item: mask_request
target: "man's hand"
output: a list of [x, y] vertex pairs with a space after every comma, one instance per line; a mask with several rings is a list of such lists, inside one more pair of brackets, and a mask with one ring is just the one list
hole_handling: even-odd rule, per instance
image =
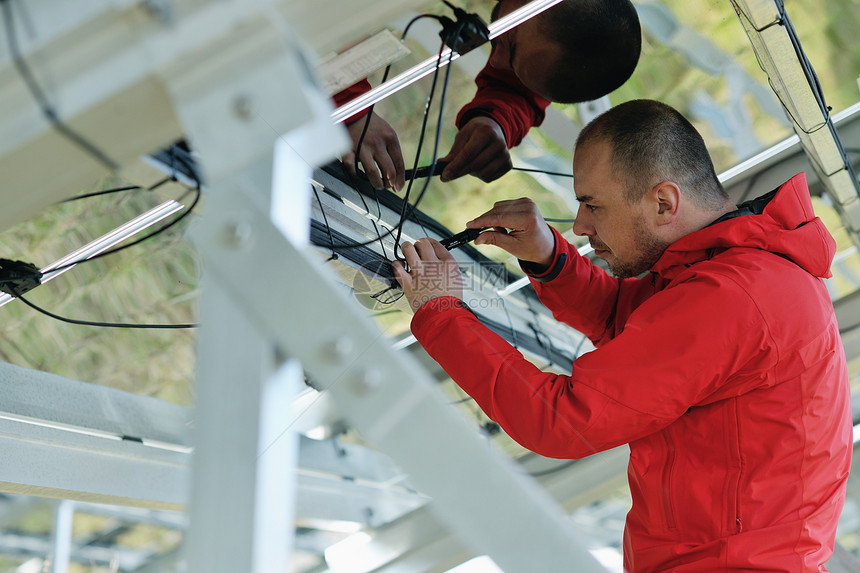
[[[371, 113], [370, 123], [361, 147], [359, 159], [370, 183], [377, 189], [392, 188], [396, 191], [400, 190], [405, 184], [405, 167], [398, 138], [393, 128], [384, 120], [375, 113]], [[353, 143], [353, 151], [344, 154], [342, 158], [343, 162], [352, 174], [356, 176], [356, 166], [355, 151], [365, 125], [367, 117], [362, 118], [346, 126]]]
[[476, 116], [467, 122], [459, 131], [448, 155], [440, 160], [449, 162], [440, 178], [443, 182], [452, 180], [467, 174], [473, 175], [485, 182], [490, 182], [502, 176], [512, 168], [512, 162], [503, 131], [496, 121], [486, 116]]
[[478, 228], [491, 227], [495, 230], [484, 232], [475, 240], [475, 244], [490, 244], [498, 246], [522, 261], [530, 262], [542, 267], [549, 267], [554, 257], [555, 245], [554, 235], [543, 218], [536, 204], [528, 198], [496, 202], [491, 210], [466, 224], [466, 228]]
[[417, 311], [423, 304], [434, 298], [448, 296], [459, 298], [463, 297], [462, 277], [456, 259], [437, 241], [429, 237], [417, 240], [415, 245], [405, 242], [401, 244], [401, 249], [410, 270], [406, 271], [402, 262], [393, 261], [394, 276], [400, 284], [413, 311]]

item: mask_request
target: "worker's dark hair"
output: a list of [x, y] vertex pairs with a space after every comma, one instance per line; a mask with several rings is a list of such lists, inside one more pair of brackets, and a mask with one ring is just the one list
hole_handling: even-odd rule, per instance
[[712, 161], [702, 137], [692, 124], [677, 110], [661, 102], [650, 100], [633, 100], [615, 106], [592, 121], [580, 133], [576, 142], [576, 150], [598, 141], [606, 141], [611, 145], [612, 153], [611, 161], [613, 177], [625, 186], [625, 199], [630, 203], [636, 203], [650, 187], [661, 181], [672, 181], [678, 185], [682, 193], [703, 208], [720, 208], [730, 199], [717, 178]]
[[543, 33], [563, 47], [563, 56], [558, 63], [559, 70], [548, 78], [545, 96], [557, 103], [575, 103], [598, 99], [619, 87], [631, 76], [637, 64], [641, 50], [641, 30], [637, 12], [630, 0], [565, 0], [536, 16]]

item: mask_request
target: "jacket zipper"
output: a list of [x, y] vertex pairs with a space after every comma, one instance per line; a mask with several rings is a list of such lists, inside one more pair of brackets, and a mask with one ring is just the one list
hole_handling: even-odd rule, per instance
[[743, 526], [740, 514], [740, 501], [741, 483], [743, 471], [743, 463], [740, 445], [740, 421], [737, 409], [737, 400], [732, 398], [732, 406], [730, 414], [733, 418], [734, 436], [731, 437], [735, 448], [735, 453], [737, 461], [737, 473], [734, 482], [734, 491], [732, 492], [734, 499], [733, 507], [732, 507], [735, 517], [734, 527], [736, 535], [743, 531]]
[[673, 495], [673, 473], [676, 452], [668, 433], [664, 431], [663, 436], [666, 446], [668, 458], [664, 472], [664, 510], [666, 518], [666, 524], [668, 529], [672, 530], [676, 529]]

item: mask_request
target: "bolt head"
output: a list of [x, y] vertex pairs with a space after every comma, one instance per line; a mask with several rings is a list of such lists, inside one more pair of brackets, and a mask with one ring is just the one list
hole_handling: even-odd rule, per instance
[[240, 95], [235, 98], [233, 102], [233, 112], [241, 121], [250, 121], [254, 115], [254, 108], [252, 99], [246, 95]]
[[383, 377], [381, 372], [377, 368], [371, 367], [360, 371], [354, 375], [350, 382], [350, 387], [353, 393], [358, 396], [365, 396], [371, 394], [380, 387], [383, 381]]
[[353, 350], [354, 346], [353, 340], [346, 336], [340, 336], [329, 343], [325, 349], [325, 353], [329, 360], [336, 363], [342, 363], [349, 357]]
[[247, 250], [252, 246], [254, 239], [254, 232], [253, 227], [250, 222], [240, 220], [238, 221], [232, 221], [225, 224], [220, 234], [221, 244], [225, 247], [232, 250]]

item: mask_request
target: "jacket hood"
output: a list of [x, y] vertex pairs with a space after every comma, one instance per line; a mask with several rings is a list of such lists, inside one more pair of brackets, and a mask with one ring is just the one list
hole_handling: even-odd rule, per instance
[[652, 271], [671, 279], [688, 265], [710, 258], [716, 250], [734, 247], [742, 247], [762, 249], [789, 259], [816, 277], [827, 278], [831, 277], [830, 268], [836, 249], [835, 241], [821, 220], [814, 213], [806, 180], [805, 174], [801, 172], [779, 187], [768, 201], [766, 196], [749, 203], [765, 204], [763, 210], [755, 209], [749, 215], [743, 204], [739, 209], [705, 228], [685, 236], [669, 246], [662, 256], [653, 267]]

